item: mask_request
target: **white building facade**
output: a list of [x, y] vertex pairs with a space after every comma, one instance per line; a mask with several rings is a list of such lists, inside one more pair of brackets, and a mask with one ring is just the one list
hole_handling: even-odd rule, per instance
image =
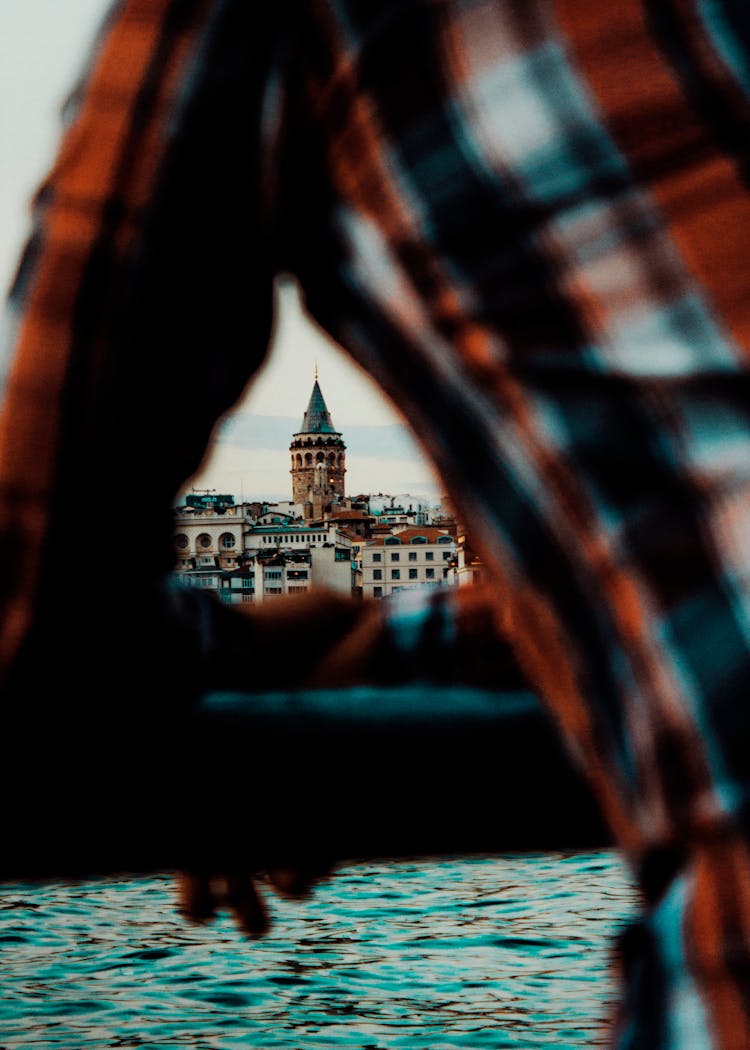
[[264, 513], [261, 525], [246, 516], [239, 507], [228, 507], [219, 511], [210, 508], [182, 510], [175, 515], [175, 533], [176, 575], [182, 584], [215, 591], [222, 601], [231, 604], [257, 604], [281, 595], [302, 593], [313, 587], [325, 588], [349, 595], [358, 590], [359, 576], [357, 557], [359, 548], [348, 534], [330, 522], [309, 525], [291, 520], [284, 515], [274, 517], [272, 524]]
[[449, 533], [426, 526], [403, 529], [396, 533], [377, 537], [367, 543], [361, 550], [362, 598], [381, 598], [400, 590], [453, 583], [452, 565], [456, 556], [456, 541]]

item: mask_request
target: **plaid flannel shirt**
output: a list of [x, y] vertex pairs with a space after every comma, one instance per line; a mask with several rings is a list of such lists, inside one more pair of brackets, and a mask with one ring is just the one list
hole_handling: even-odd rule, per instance
[[[198, 466], [216, 419], [236, 401], [269, 345], [275, 275], [294, 274], [312, 315], [380, 384], [407, 416], [473, 533], [519, 659], [591, 782], [643, 893], [643, 915], [622, 940], [623, 1005], [611, 1038], [619, 1048], [750, 1048], [750, 857], [748, 849], [750, 598], [750, 248], [750, 17], [738, 0], [528, 0], [330, 0], [254, 5], [238, 0], [122, 0], [112, 10], [66, 109], [67, 126], [56, 163], [36, 198], [34, 228], [11, 295], [0, 445], [5, 572], [1, 648], [5, 671], [59, 627], [56, 659], [117, 647], [111, 632], [62, 601], [59, 565], [76, 544], [70, 493], [102, 501], [113, 476], [131, 474], [157, 520], [126, 608], [169, 624], [179, 616], [159, 584], [171, 563], [169, 514], [174, 493]], [[421, 623], [436, 623], [430, 600], [449, 614], [454, 599], [441, 594], [394, 616], [394, 649], [420, 645]]]

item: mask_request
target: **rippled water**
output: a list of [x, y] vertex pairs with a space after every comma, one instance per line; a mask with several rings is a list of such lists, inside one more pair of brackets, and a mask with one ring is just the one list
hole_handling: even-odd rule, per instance
[[171, 878], [2, 887], [0, 898], [0, 1050], [18, 1047], [95, 1048], [190, 1047], [194, 1050], [349, 1047], [357, 1050], [528, 1047], [579, 1048], [602, 1045], [602, 1029], [614, 993], [608, 969], [610, 939], [634, 908], [630, 883], [617, 858], [607, 851], [581, 855], [550, 854], [503, 858], [349, 866], [321, 885], [307, 902], [288, 901], [269, 895], [273, 931], [259, 942], [245, 941], [225, 915], [208, 927], [189, 927], [176, 913]]

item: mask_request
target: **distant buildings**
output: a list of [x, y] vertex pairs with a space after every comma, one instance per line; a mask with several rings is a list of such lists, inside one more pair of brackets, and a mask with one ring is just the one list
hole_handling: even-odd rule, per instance
[[417, 497], [406, 494], [394, 496], [379, 493], [368, 497], [370, 513], [376, 517], [379, 525], [421, 525], [430, 524], [433, 508], [421, 497]]
[[449, 569], [456, 556], [456, 542], [449, 533], [428, 526], [414, 528], [406, 527], [375, 538], [366, 544], [362, 551], [362, 597], [380, 598], [399, 590], [421, 586], [434, 586], [453, 582]]
[[209, 495], [194, 494], [189, 504], [176, 508], [174, 541], [176, 556], [175, 571], [185, 585], [215, 590], [223, 601], [230, 603], [259, 603], [273, 596], [304, 591], [315, 585], [324, 586], [345, 593], [357, 593], [359, 570], [356, 561], [357, 549], [350, 534], [331, 521], [305, 522], [301, 515], [274, 512], [273, 506], [247, 504], [235, 505], [232, 497], [223, 497], [220, 505]]
[[193, 491], [174, 512], [175, 573], [183, 584], [213, 591], [227, 604], [258, 604], [278, 596], [304, 592], [316, 586], [377, 599], [405, 588], [478, 583], [482, 569], [464, 532], [453, 518], [428, 505], [421, 497], [385, 494], [345, 496], [346, 448], [341, 433], [335, 430], [316, 375], [312, 393], [299, 430], [290, 443], [292, 501], [279, 503], [257, 501], [236, 503], [233, 495]]

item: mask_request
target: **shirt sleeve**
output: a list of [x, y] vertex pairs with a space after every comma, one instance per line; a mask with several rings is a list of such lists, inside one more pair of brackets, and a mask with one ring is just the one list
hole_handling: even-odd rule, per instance
[[218, 421], [239, 397], [266, 354], [273, 320], [274, 220], [262, 184], [272, 162], [277, 108], [271, 86], [280, 61], [278, 18], [241, 4], [186, 3], [175, 0], [119, 0], [101, 27], [83, 76], [67, 102], [58, 154], [33, 203], [32, 227], [7, 306], [3, 355], [6, 366], [0, 414], [0, 552], [4, 568], [0, 618], [0, 671], [17, 688], [44, 694], [45, 669], [56, 667], [57, 682], [74, 682], [77, 703], [123, 683], [122, 695], [152, 674], [159, 678], [158, 696], [189, 690], [214, 611], [168, 585], [172, 559], [172, 507], [178, 490], [200, 465]]

